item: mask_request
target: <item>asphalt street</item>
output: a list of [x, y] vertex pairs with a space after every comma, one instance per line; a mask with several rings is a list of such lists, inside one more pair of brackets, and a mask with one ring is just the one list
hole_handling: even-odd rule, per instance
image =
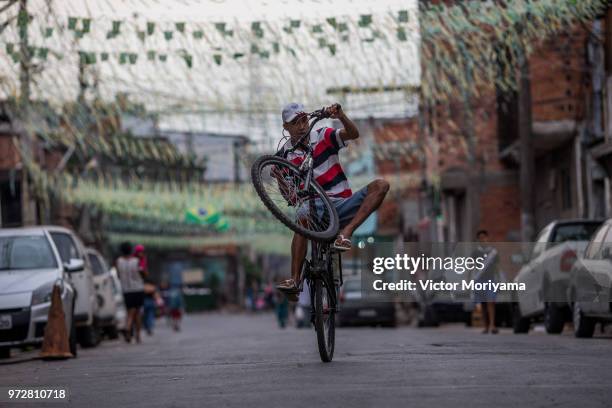
[[[70, 402], [51, 406], [68, 405], [78, 407], [334, 407], [515, 407], [612, 407], [612, 338], [604, 335], [594, 339], [576, 339], [569, 333], [555, 337], [538, 332], [520, 336], [504, 330], [498, 335], [483, 335], [477, 330], [452, 325], [429, 329], [402, 327], [395, 329], [369, 328], [342, 328], [337, 331], [336, 353], [332, 364], [321, 363], [316, 348], [314, 331], [307, 329], [278, 329], [272, 314], [205, 314], [187, 316], [181, 333], [171, 332], [161, 320], [153, 337], [144, 337], [142, 345], [128, 344], [122, 341], [106, 341], [95, 349], [80, 350], [79, 358], [58, 362], [30, 361], [0, 366], [0, 386], [60, 386], [69, 389]], [[19, 402], [16, 407], [39, 406], [48, 404]]]

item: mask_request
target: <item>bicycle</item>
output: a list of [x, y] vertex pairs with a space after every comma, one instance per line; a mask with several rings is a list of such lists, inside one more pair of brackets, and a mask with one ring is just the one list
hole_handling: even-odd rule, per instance
[[[308, 121], [312, 120], [307, 133], [293, 146], [288, 149], [281, 148], [273, 155], [265, 155], [258, 158], [253, 164], [251, 170], [252, 181], [259, 196], [265, 205], [275, 217], [292, 230], [310, 240], [310, 259], [305, 260], [299, 279], [296, 283], [298, 293], [302, 292], [304, 281], [309, 285], [311, 301], [311, 319], [317, 335], [317, 341], [320, 357], [323, 362], [332, 362], [335, 344], [335, 316], [338, 311], [338, 291], [342, 283], [341, 257], [338, 252], [337, 273], [335, 278], [334, 272], [335, 266], [331, 241], [337, 236], [339, 229], [339, 219], [336, 209], [323, 189], [313, 177], [313, 150], [311, 144], [303, 142], [313, 129], [316, 123], [329, 116], [324, 108], [308, 114]], [[304, 159], [299, 166], [287, 160], [287, 155], [299, 148], [305, 151]]]

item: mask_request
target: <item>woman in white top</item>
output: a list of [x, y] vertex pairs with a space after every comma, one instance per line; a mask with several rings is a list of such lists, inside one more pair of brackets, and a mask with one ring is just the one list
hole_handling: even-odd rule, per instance
[[140, 337], [141, 321], [140, 310], [143, 305], [144, 299], [144, 282], [142, 274], [145, 272], [139, 269], [139, 259], [132, 255], [132, 246], [129, 242], [125, 242], [120, 245], [120, 250], [121, 254], [114, 263], [121, 283], [125, 304], [127, 310], [126, 329], [126, 341], [130, 343], [133, 332], [137, 343], [140, 343]]

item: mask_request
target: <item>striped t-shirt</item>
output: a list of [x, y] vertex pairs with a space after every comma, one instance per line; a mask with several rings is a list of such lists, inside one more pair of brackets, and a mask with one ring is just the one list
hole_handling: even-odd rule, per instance
[[[341, 148], [346, 147], [346, 142], [344, 142], [340, 136], [340, 130], [326, 127], [311, 131], [310, 138], [310, 143], [313, 149], [313, 175], [318, 183], [326, 192], [328, 196], [338, 198], [349, 198], [352, 194], [347, 178], [339, 161], [338, 152]], [[298, 149], [288, 154], [286, 159], [299, 166], [303, 161], [306, 153], [302, 150]], [[290, 140], [285, 147], [285, 149], [292, 147]]]

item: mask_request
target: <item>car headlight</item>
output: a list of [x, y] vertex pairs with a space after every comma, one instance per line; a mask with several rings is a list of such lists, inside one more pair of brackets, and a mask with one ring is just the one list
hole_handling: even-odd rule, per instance
[[32, 306], [44, 303], [50, 302], [54, 285], [55, 285], [55, 280], [39, 287], [33, 291], [32, 296], [31, 304]]

